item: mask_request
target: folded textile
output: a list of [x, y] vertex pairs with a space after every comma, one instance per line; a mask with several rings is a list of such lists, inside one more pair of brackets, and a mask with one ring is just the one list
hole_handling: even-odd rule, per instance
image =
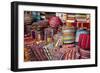
[[63, 48], [64, 49], [65, 49], [64, 59], [67, 60], [79, 59], [79, 55], [80, 57], [78, 50], [78, 48], [73, 44], [66, 44], [68, 45], [64, 45]]
[[82, 59], [86, 59], [90, 58], [90, 51], [89, 50], [85, 50], [81, 48], [80, 47], [79, 51], [81, 58]]

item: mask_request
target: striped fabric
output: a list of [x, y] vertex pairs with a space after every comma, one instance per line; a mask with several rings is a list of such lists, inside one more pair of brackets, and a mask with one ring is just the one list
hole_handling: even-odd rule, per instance
[[68, 28], [65, 28], [62, 30], [63, 34], [63, 43], [71, 43], [75, 41], [75, 29], [71, 27], [71, 29], [69, 26]]
[[74, 46], [76, 45], [73, 44], [66, 44], [68, 45], [64, 45], [63, 48], [64, 50], [65, 48], [64, 58], [63, 56], [64, 60], [72, 60], [80, 58], [79, 57], [78, 48]]

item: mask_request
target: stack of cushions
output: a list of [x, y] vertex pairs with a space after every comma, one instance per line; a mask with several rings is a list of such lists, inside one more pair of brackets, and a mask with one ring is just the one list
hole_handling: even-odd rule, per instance
[[90, 58], [90, 34], [80, 34], [79, 39], [78, 45], [79, 47], [81, 58], [84, 59]]
[[71, 27], [67, 27], [62, 30], [63, 36], [63, 42], [64, 44], [68, 43], [72, 43], [75, 42], [75, 28]]
[[63, 45], [62, 48], [58, 49], [53, 49], [52, 56], [53, 54], [52, 58], [53, 56], [53, 60], [70, 60], [79, 59], [79, 55], [80, 56], [78, 52], [78, 48], [76, 48], [74, 44], [65, 44], [67, 45]]

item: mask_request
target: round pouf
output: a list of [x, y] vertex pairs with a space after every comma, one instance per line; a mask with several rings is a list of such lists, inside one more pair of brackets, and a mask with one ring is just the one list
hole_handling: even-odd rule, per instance
[[54, 28], [55, 28], [62, 24], [61, 19], [59, 17], [55, 16], [54, 16], [50, 18], [49, 21], [49, 25]]

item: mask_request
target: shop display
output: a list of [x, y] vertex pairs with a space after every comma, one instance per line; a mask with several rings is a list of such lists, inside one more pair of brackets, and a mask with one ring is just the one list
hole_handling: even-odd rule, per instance
[[[30, 33], [31, 31], [31, 39], [34, 41], [27, 41], [25, 45], [32, 46], [31, 49], [32, 51], [30, 52], [34, 54], [29, 55], [31, 61], [35, 61], [50, 60], [68, 60], [79, 59], [81, 57], [83, 60], [83, 57], [89, 58], [89, 52], [88, 55], [85, 51], [90, 49], [90, 37], [89, 33], [90, 25], [89, 20], [90, 16], [85, 14], [80, 14], [68, 13], [51, 13], [50, 15], [50, 12], [28, 12], [33, 14], [32, 15], [33, 22], [31, 26], [30, 25], [28, 26], [27, 24], [27, 32]], [[40, 44], [45, 45], [43, 46], [39, 46]], [[34, 56], [34, 58], [32, 58], [30, 57]], [[27, 59], [24, 60], [28, 60], [28, 57]], [[86, 55], [83, 54], [86, 53]], [[30, 44], [28, 43], [30, 42]], [[27, 54], [26, 55], [27, 57]], [[35, 58], [37, 59], [34, 59]]]
[[[84, 57], [89, 58], [89, 53], [86, 52], [86, 50], [90, 51], [90, 34], [89, 36], [90, 30], [90, 25], [89, 20], [90, 16], [88, 14], [84, 14], [66, 13], [57, 13], [51, 12], [53, 13], [47, 12], [30, 12], [29, 10], [29, 12], [32, 16], [33, 21], [32, 25], [27, 24], [25, 29], [27, 29], [27, 33], [29, 34], [24, 34], [29, 36], [25, 37], [25, 45], [31, 47], [30, 50], [31, 50], [29, 55], [27, 54], [27, 50], [25, 50], [25, 61], [35, 61], [52, 60], [70, 60], [79, 59]], [[86, 55], [83, 54], [86, 53]], [[26, 57], [29, 56], [29, 58]], [[26, 19], [25, 21], [27, 21]], [[32, 58], [33, 57], [35, 58]]]
[[42, 3], [22, 2], [12, 2], [11, 5], [11, 50], [11, 70], [14, 71], [24, 71], [37, 70], [54, 69], [54, 68], [58, 69], [67, 68], [84, 67], [97, 66], [97, 11], [98, 11], [96, 6], [88, 6], [82, 5], [84, 6], [78, 5], [52, 4], [46, 3]]

